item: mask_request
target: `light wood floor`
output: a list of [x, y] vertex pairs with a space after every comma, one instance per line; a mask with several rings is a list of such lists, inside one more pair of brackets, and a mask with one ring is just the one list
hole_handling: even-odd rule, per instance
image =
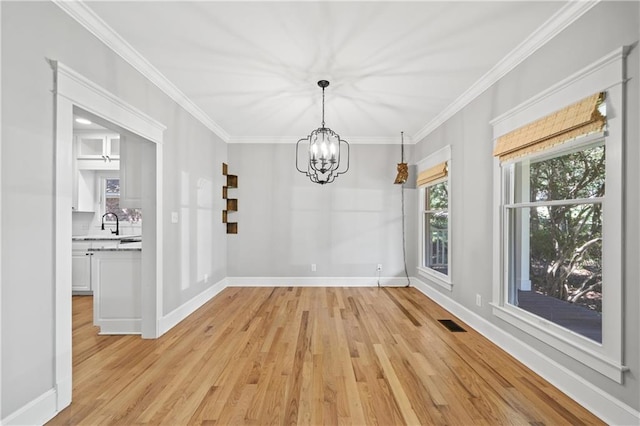
[[[533, 425], [602, 424], [598, 419], [413, 288], [228, 288], [158, 340], [143, 340], [137, 336], [99, 336], [92, 324], [91, 297], [73, 297], [73, 403], [49, 424], [153, 424], [182, 425], [190, 424], [231, 425], [253, 424], [368, 425], [439, 424], [462, 425], [529, 424]], [[436, 319], [453, 319], [469, 331], [465, 333], [450, 333]]]

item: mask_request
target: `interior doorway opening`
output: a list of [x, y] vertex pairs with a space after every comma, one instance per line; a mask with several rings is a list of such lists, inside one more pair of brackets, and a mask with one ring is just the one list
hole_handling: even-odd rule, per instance
[[49, 61], [55, 73], [55, 183], [54, 187], [55, 219], [55, 372], [57, 411], [60, 411], [71, 403], [72, 389], [72, 345], [71, 252], [73, 188], [73, 120], [74, 110], [89, 114], [102, 125], [112, 126], [123, 136], [142, 141], [140, 153], [146, 165], [140, 177], [142, 208], [147, 210], [142, 238], [145, 242], [145, 254], [141, 259], [141, 333], [143, 338], [155, 338], [159, 336], [158, 321], [161, 315], [162, 276], [160, 272], [162, 263], [162, 211], [158, 206], [162, 206], [162, 139], [165, 126], [73, 70], [56, 61]]

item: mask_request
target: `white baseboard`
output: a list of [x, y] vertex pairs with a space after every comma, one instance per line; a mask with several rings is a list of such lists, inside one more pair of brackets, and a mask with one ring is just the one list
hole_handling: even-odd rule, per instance
[[98, 334], [103, 335], [118, 335], [141, 334], [141, 319], [99, 319], [95, 325], [101, 328]]
[[[378, 285], [378, 277], [227, 277], [228, 287], [374, 287]], [[379, 277], [380, 286], [395, 287], [407, 286], [407, 277]]]
[[55, 389], [51, 389], [1, 420], [0, 424], [5, 426], [20, 425], [40, 425], [44, 424], [53, 418], [58, 412], [56, 408], [57, 400], [57, 393]]
[[161, 318], [159, 321], [159, 336], [161, 336], [191, 314], [227, 287], [227, 279], [223, 279], [202, 292]]
[[411, 277], [414, 287], [459, 318], [478, 332], [511, 355], [577, 402], [607, 423], [613, 425], [640, 425], [640, 412], [634, 409], [561, 365], [532, 347], [516, 339], [511, 335], [472, 311], [417, 278]]

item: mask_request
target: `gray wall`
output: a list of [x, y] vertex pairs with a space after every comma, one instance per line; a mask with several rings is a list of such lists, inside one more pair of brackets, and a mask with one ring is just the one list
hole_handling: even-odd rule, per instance
[[640, 392], [638, 378], [640, 374], [639, 336], [637, 326], [640, 322], [637, 304], [639, 299], [638, 278], [640, 271], [638, 256], [640, 249], [638, 240], [640, 216], [640, 177], [637, 166], [639, 157], [639, 88], [638, 83], [640, 63], [637, 45], [628, 58], [628, 78], [626, 162], [626, 247], [624, 293], [624, 363], [632, 369], [621, 386], [513, 327], [493, 317], [490, 306], [476, 307], [474, 301], [475, 294], [481, 294], [484, 301], [492, 300], [492, 226], [493, 208], [492, 155], [493, 143], [492, 128], [489, 121], [623, 45], [638, 43], [640, 24], [639, 2], [602, 2], [569, 27], [457, 114], [415, 146], [413, 160], [418, 161], [445, 144], [452, 144], [452, 178], [454, 182], [452, 193], [454, 209], [452, 213], [454, 234], [452, 243], [453, 257], [454, 291], [448, 296], [508, 332], [637, 410], [640, 408]]
[[[239, 209], [237, 214], [239, 233], [228, 238], [228, 271], [230, 277], [371, 277], [374, 286], [377, 278], [376, 265], [383, 264], [382, 277], [404, 277], [402, 243], [401, 186], [393, 184], [396, 174], [396, 163], [400, 161], [400, 147], [396, 145], [351, 145], [350, 170], [330, 184], [320, 185], [313, 183], [295, 168], [295, 144], [230, 144], [229, 149], [229, 172], [239, 176], [237, 194]], [[415, 189], [405, 189], [408, 247], [415, 245]], [[408, 251], [409, 271], [415, 269], [414, 251]], [[317, 264], [317, 272], [311, 272], [311, 263]]]
[[[219, 189], [222, 185], [221, 164], [227, 157], [227, 145], [51, 2], [1, 2], [2, 118], [1, 194], [2, 198], [2, 312], [1, 349], [2, 385], [1, 418], [5, 417], [53, 387], [53, 359], [54, 230], [53, 207], [54, 146], [53, 73], [45, 58], [58, 60], [167, 126], [164, 136], [163, 190], [164, 236], [164, 315], [226, 276], [226, 238], [222, 224], [203, 225], [203, 219], [210, 217], [218, 218], [222, 205]], [[172, 211], [186, 213], [181, 218], [189, 217], [189, 227], [170, 223]], [[208, 283], [204, 283], [198, 271], [204, 266], [210, 267]], [[194, 261], [181, 262], [180, 252], [187, 247]]]

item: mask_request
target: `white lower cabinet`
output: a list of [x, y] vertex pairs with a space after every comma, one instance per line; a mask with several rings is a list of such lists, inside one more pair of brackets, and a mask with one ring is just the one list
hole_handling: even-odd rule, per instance
[[75, 294], [87, 293], [91, 292], [91, 258], [89, 253], [85, 252], [74, 252], [72, 254], [72, 292]]
[[91, 294], [91, 253], [87, 250], [92, 247], [90, 242], [74, 241], [72, 244], [72, 294]]
[[91, 270], [94, 312], [94, 325], [100, 327], [100, 334], [141, 334], [141, 250], [122, 250], [112, 251], [106, 250], [93, 252]]
[[120, 242], [108, 240], [103, 241], [94, 240], [96, 241], [72, 241], [72, 294], [77, 295], [88, 295], [92, 294], [93, 288], [92, 284], [91, 261], [94, 252], [88, 250], [91, 248], [117, 248]]

